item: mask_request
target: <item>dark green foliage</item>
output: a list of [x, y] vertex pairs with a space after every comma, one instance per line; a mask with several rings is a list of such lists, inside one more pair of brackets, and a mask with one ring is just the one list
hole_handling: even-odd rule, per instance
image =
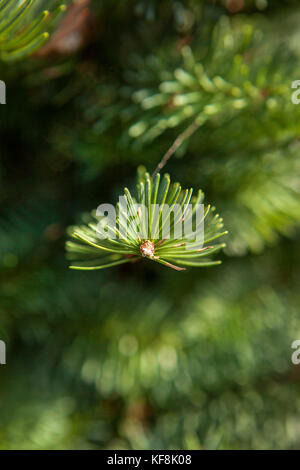
[[[0, 339], [7, 343], [7, 365], [0, 365], [0, 449], [103, 449], [107, 448], [264, 449], [296, 449], [300, 447], [299, 422], [299, 366], [291, 364], [292, 342], [300, 337], [299, 302], [299, 199], [299, 106], [291, 104], [292, 81], [300, 79], [298, 26], [300, 18], [299, 2], [273, 1], [260, 11], [255, 1], [244, 2], [243, 16], [230, 13], [223, 1], [94, 1], [91, 6], [97, 28], [93, 39], [75, 56], [0, 64], [0, 78], [7, 84], [7, 104], [0, 107], [1, 136], [0, 141]], [[104, 202], [116, 202], [124, 187], [134, 188], [136, 169], [142, 163], [152, 172], [180, 132], [209, 110], [207, 117], [195, 133], [181, 146], [163, 170], [184, 187], [202, 188], [208, 201], [217, 207], [228, 233], [222, 265], [208, 269], [187, 269], [183, 274], [150, 262], [126, 263], [111, 269], [89, 272], [69, 270], [64, 248], [67, 228], [90, 218], [89, 211]], [[150, 139], [143, 139], [157, 120], [177, 118]], [[202, 84], [194, 80], [192, 88], [181, 78], [202, 69]], [[129, 130], [144, 120], [148, 127], [144, 134], [130, 135]], [[156, 98], [160, 92], [167, 103], [147, 108]], [[56, 7], [55, 2], [43, 2], [42, 9]], [[165, 85], [179, 87], [174, 95]], [[195, 93], [196, 103], [184, 103]]]

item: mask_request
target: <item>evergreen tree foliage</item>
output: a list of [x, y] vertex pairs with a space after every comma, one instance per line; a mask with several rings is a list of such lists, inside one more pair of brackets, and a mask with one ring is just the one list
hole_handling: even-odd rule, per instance
[[[95, 25], [88, 38], [75, 53], [57, 56], [37, 55], [7, 62], [5, 46], [0, 32], [0, 79], [6, 82], [7, 104], [0, 107], [0, 274], [0, 339], [7, 343], [7, 365], [0, 365], [1, 394], [0, 407], [0, 449], [298, 449], [300, 445], [299, 420], [300, 365], [292, 364], [292, 342], [300, 338], [299, 299], [299, 227], [300, 223], [299, 106], [292, 103], [292, 81], [300, 80], [299, 37], [300, 6], [294, 1], [128, 0], [85, 2]], [[167, 269], [155, 262], [125, 262], [110, 269], [90, 271], [69, 270], [64, 247], [80, 225], [90, 237], [90, 211], [103, 203], [115, 202], [126, 186], [134, 196], [137, 167], [144, 165], [151, 175], [174, 140], [194, 123], [194, 130], [162, 169], [160, 185], [166, 172], [184, 188], [202, 188], [206, 200], [218, 209], [228, 233], [224, 253], [217, 253], [222, 265], [201, 269], [188, 268], [183, 272]], [[24, 38], [43, 10], [56, 11], [58, 2], [35, 2], [8, 37], [19, 47], [9, 49], [13, 60], [27, 43]], [[70, 42], [74, 32], [65, 31], [60, 40]], [[73, 239], [70, 252], [78, 254], [78, 240]], [[50, 28], [42, 21], [37, 38]], [[149, 182], [149, 176], [139, 173], [139, 178]], [[0, 16], [7, 26], [8, 16]]]
[[5, 61], [20, 59], [31, 54], [44, 44], [48, 40], [49, 36], [48, 29], [51, 28], [57, 17], [66, 7], [62, 5], [51, 14], [46, 10], [42, 11], [39, 15], [35, 15], [32, 19], [31, 11], [35, 4], [34, 0], [25, 0], [21, 1], [15, 0], [2, 0], [0, 3], [0, 58]]
[[222, 220], [218, 214], [213, 214], [214, 209], [209, 206], [205, 207], [203, 203], [203, 194], [200, 189], [197, 196], [193, 198], [193, 189], [183, 190], [178, 182], [171, 184], [169, 175], [165, 174], [162, 180], [159, 173], [152, 177], [145, 170], [141, 169], [141, 173], [137, 186], [137, 196], [133, 197], [127, 187], [124, 190], [124, 194], [110, 218], [106, 217], [97, 210], [91, 216], [88, 224], [72, 228], [69, 233], [76, 241], [69, 241], [66, 245], [70, 258], [76, 260], [70, 267], [76, 269], [100, 269], [130, 262], [135, 262], [143, 258], [152, 260], [179, 271], [187, 269], [179, 266], [191, 266], [195, 267], [212, 266], [219, 263], [203, 258], [221, 249], [225, 244], [210, 245], [214, 240], [227, 233], [219, 231], [223, 226]]

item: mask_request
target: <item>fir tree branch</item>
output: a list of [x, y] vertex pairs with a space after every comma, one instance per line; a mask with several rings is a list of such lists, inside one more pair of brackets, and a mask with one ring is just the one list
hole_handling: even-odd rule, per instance
[[199, 127], [199, 123], [195, 120], [180, 134], [177, 137], [171, 146], [164, 155], [152, 175], [152, 180], [156, 175], [166, 164], [171, 157], [187, 138], [189, 138]]

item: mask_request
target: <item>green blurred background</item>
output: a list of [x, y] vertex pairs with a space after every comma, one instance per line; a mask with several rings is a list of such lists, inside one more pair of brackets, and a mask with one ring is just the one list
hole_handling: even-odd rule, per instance
[[[300, 447], [300, 365], [292, 365], [292, 342], [300, 338], [299, 300], [300, 150], [300, 106], [292, 104], [292, 82], [300, 79], [300, 6], [298, 1], [236, 0], [205, 1], [197, 0], [101, 0], [69, 2], [69, 9], [51, 40], [32, 57], [17, 63], [0, 63], [0, 78], [7, 84], [7, 104], [0, 109], [0, 276], [0, 339], [7, 343], [7, 364], [0, 366], [0, 449], [295, 449]], [[167, 171], [185, 187], [203, 188], [207, 201], [215, 204], [229, 232], [221, 266], [177, 272], [151, 262], [129, 264], [103, 271], [79, 272], [69, 270], [64, 251], [66, 228], [103, 202], [115, 202], [123, 186], [134, 187], [137, 166], [142, 163], [152, 172], [166, 150], [197, 115], [203, 124], [168, 163]], [[50, 7], [60, 2], [40, 1], [38, 8]]]

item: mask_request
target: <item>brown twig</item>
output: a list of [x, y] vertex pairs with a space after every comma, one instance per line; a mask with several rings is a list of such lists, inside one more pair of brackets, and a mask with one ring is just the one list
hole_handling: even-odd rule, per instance
[[171, 146], [164, 155], [152, 175], [153, 179], [159, 171], [164, 167], [170, 158], [187, 138], [188, 138], [199, 128], [199, 124], [195, 121], [193, 121], [175, 140]]

